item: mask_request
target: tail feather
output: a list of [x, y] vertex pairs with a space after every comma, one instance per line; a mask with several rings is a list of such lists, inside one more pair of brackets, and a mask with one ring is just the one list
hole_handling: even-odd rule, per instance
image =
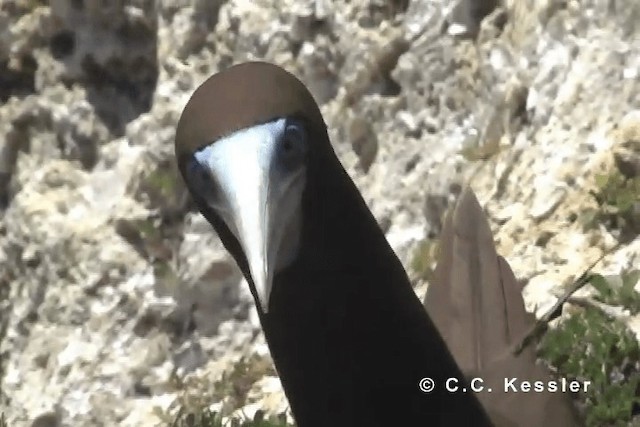
[[465, 188], [454, 208], [445, 219], [440, 240], [439, 258], [433, 280], [428, 289], [424, 304], [465, 375], [483, 380], [484, 390], [479, 395], [480, 400], [496, 425], [535, 426], [554, 425], [571, 427], [582, 425], [568, 393], [513, 391], [511, 384], [517, 387], [524, 381], [542, 381], [546, 384], [553, 379], [548, 369], [536, 363], [536, 355], [533, 347], [529, 346], [516, 356], [513, 351], [516, 344], [523, 338], [535, 321], [534, 316], [526, 311], [519, 284], [506, 260], [497, 254], [488, 222], [478, 201], [471, 189]]

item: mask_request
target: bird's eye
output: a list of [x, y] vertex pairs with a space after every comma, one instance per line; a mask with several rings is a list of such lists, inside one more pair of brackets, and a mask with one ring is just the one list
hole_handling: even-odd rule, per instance
[[189, 164], [188, 169], [188, 174], [193, 186], [203, 195], [210, 193], [213, 189], [213, 181], [211, 176], [209, 172], [198, 160], [194, 158]]
[[281, 150], [282, 160], [288, 168], [294, 168], [298, 166], [303, 162], [307, 147], [307, 138], [306, 131], [303, 124], [301, 122], [293, 120], [288, 120], [283, 133], [281, 143]]
[[285, 130], [284, 141], [283, 140], [285, 150], [289, 151], [304, 143], [305, 137], [305, 131], [301, 123], [295, 122], [287, 123]]

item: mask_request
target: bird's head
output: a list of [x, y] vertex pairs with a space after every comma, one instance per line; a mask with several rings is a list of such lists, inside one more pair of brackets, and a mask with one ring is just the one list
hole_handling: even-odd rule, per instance
[[302, 202], [309, 174], [310, 158], [320, 158], [330, 150], [325, 124], [317, 104], [305, 86], [291, 74], [274, 65], [260, 62], [250, 62], [231, 67], [212, 76], [197, 88], [185, 107], [178, 123], [175, 140], [175, 152], [179, 169], [201, 212], [213, 226], [249, 281], [254, 296], [263, 313], [267, 313], [275, 274], [286, 268], [295, 261], [299, 249], [303, 223]]

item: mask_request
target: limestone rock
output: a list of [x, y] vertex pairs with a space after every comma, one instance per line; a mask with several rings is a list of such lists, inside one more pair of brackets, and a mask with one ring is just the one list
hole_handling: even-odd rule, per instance
[[[560, 288], [618, 242], [606, 227], [584, 228], [580, 218], [596, 204], [592, 196], [596, 174], [613, 167], [637, 176], [640, 63], [640, 6], [637, 1], [566, 1], [508, 0], [491, 12], [496, 2], [479, 2], [480, 10], [469, 10], [469, 2], [437, 0], [389, 0], [338, 2], [329, 0], [191, 1], [6, 0], [0, 3], [0, 407], [11, 426], [165, 426], [180, 404], [205, 401], [228, 416], [244, 408], [247, 413], [286, 414], [287, 404], [275, 374], [247, 284], [207, 222], [197, 213], [174, 167], [173, 142], [176, 123], [191, 93], [207, 76], [235, 62], [258, 59], [275, 62], [300, 76], [320, 103], [335, 149], [407, 269], [418, 241], [438, 235], [441, 217], [465, 184], [470, 184], [487, 210], [500, 252], [523, 282], [526, 307], [539, 314], [555, 302]], [[640, 240], [636, 238], [605, 258], [595, 271], [611, 275], [640, 264]], [[252, 375], [242, 377], [240, 400], [222, 396], [220, 381], [243, 360], [252, 360]], [[465, 29], [474, 39], [450, 36], [453, 4], [461, 4]], [[428, 286], [417, 280], [416, 291], [421, 297]], [[627, 322], [638, 333], [637, 315]]]

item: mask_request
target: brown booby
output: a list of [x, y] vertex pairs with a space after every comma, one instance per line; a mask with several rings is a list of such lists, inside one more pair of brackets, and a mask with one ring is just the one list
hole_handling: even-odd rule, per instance
[[[259, 61], [235, 65], [214, 75], [197, 88], [182, 112], [176, 132], [175, 151], [179, 169], [199, 210], [212, 225], [249, 283], [271, 354], [298, 426], [486, 426], [493, 425], [428, 313], [416, 295], [401, 264], [368, 207], [333, 150], [321, 112], [309, 91], [296, 77], [277, 66]], [[518, 425], [500, 413], [491, 415], [495, 425]], [[454, 392], [444, 387], [448, 384], [460, 386]]]

